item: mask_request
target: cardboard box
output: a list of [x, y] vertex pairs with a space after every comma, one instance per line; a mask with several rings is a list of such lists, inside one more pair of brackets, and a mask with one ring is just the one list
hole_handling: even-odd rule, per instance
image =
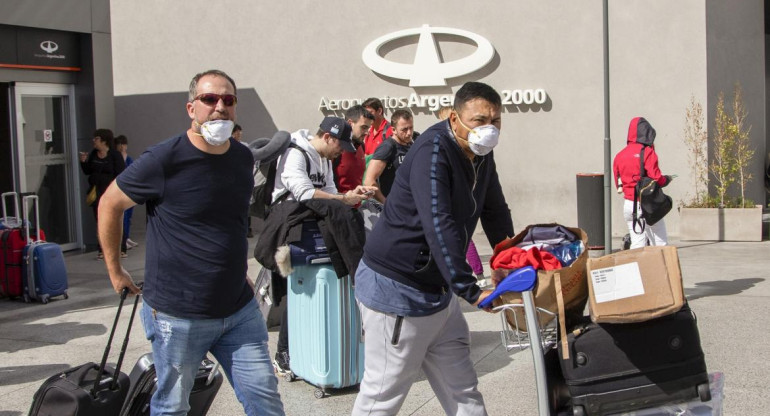
[[[537, 271], [537, 283], [533, 292], [536, 306], [552, 313], [538, 313], [540, 326], [544, 326], [553, 320], [559, 311], [557, 301], [555, 279], [555, 274], [559, 272], [561, 283], [566, 317], [566, 321], [583, 316], [588, 294], [586, 275], [586, 263], [588, 259], [588, 250], [584, 249], [583, 253], [569, 266], [561, 269], [548, 271], [542, 270]], [[551, 227], [559, 225], [555, 223], [529, 225], [515, 236], [497, 244], [495, 248], [495, 253], [514, 246], [523, 240], [532, 227]], [[493, 304], [497, 306], [505, 304], [522, 304], [521, 294], [511, 292], [502, 294]], [[506, 313], [506, 318], [511, 328], [526, 331], [526, 321], [523, 313], [517, 313], [515, 319], [513, 315]], [[582, 229], [574, 227], [565, 227], [579, 238], [583, 243], [584, 248], [588, 246], [588, 236]]]
[[600, 323], [621, 323], [640, 322], [674, 313], [683, 307], [685, 301], [680, 266], [676, 247], [670, 246], [647, 247], [619, 252], [598, 258], [588, 259], [587, 269], [590, 315], [593, 322]]

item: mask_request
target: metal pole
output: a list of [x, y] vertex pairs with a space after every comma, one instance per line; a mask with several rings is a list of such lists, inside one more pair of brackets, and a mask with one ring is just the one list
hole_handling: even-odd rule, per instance
[[548, 416], [550, 413], [547, 379], [544, 360], [544, 352], [537, 311], [534, 301], [534, 297], [531, 290], [521, 292], [524, 308], [527, 327], [527, 331], [529, 335], [530, 346], [533, 357], [536, 379], [539, 415], [542, 416]]
[[613, 195], [612, 189], [614, 188], [612, 170], [612, 160], [610, 134], [610, 104], [609, 63], [608, 14], [608, 0], [603, 0], [603, 46], [604, 80], [604, 189], [605, 193], [604, 198], [605, 210], [604, 208], [605, 234], [605, 248], [604, 255], [612, 253], [612, 231], [611, 199]]

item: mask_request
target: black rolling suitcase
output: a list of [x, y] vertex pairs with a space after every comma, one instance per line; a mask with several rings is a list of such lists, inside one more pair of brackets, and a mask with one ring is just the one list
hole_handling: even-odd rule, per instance
[[[152, 354], [148, 353], [139, 358], [129, 376], [131, 384], [131, 390], [120, 414], [122, 416], [131, 416], [150, 415], [150, 401], [157, 387], [157, 379]], [[219, 365], [207, 359], [204, 359], [196, 375], [193, 387], [189, 399], [190, 409], [187, 416], [202, 416], [206, 415], [223, 381], [223, 376], [218, 369]]]
[[135, 298], [126, 334], [117, 363], [114, 368], [106, 365], [111, 345], [124, 301], [128, 293], [128, 288], [121, 293], [118, 309], [100, 365], [90, 362], [55, 375], [46, 380], [34, 395], [29, 415], [34, 416], [93, 416], [118, 415], [129, 391], [129, 377], [120, 370], [125, 353], [134, 316], [137, 308], [139, 297]]
[[[660, 404], [687, 401], [698, 397], [703, 401], [710, 401], [710, 395], [707, 370], [694, 314], [686, 304], [683, 309], [671, 315], [639, 323], [621, 324], [595, 324], [588, 321], [575, 327], [568, 336], [569, 360], [561, 360], [562, 372], [569, 390], [574, 415], [603, 415], [656, 406]], [[562, 346], [559, 342], [560, 355]]]

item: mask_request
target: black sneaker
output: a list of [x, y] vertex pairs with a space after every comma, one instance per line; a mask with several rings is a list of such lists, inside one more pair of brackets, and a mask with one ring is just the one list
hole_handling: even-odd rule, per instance
[[275, 371], [281, 374], [286, 374], [291, 372], [289, 364], [290, 359], [288, 351], [277, 351], [273, 363]]

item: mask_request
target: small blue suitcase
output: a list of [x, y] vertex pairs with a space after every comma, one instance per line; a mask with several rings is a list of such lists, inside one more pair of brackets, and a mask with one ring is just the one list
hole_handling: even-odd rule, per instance
[[[67, 300], [68, 281], [65, 262], [61, 248], [58, 244], [41, 241], [40, 229], [37, 225], [37, 239], [33, 242], [30, 235], [29, 222], [25, 222], [27, 244], [23, 249], [22, 272], [22, 280], [24, 284], [23, 296], [26, 303], [33, 299], [38, 300], [45, 304], [51, 297], [62, 296]], [[25, 196], [23, 200], [24, 212], [28, 212], [28, 202], [32, 200], [36, 219], [35, 224], [39, 225], [39, 214], [37, 200], [37, 196]]]
[[315, 397], [323, 398], [329, 388], [342, 388], [359, 384], [362, 380], [364, 369], [364, 347], [359, 310], [354, 297], [354, 289], [349, 276], [338, 278], [332, 265], [306, 265], [293, 267], [294, 271], [289, 277], [288, 304], [290, 365], [293, 374], [316, 386]]
[[[303, 250], [302, 256], [292, 256], [292, 264], [293, 272], [289, 275], [288, 302], [289, 344], [291, 373], [287, 377], [290, 381], [296, 376], [317, 387], [314, 394], [316, 398], [323, 398], [329, 388], [342, 388], [359, 384], [362, 380], [364, 369], [364, 347], [360, 315], [354, 294], [354, 287], [350, 276], [338, 277], [332, 265], [318, 263], [331, 263], [325, 253], [317, 253], [312, 250]], [[310, 243], [320, 248], [322, 244]], [[311, 237], [313, 233], [302, 233]], [[309, 242], [303, 239], [307, 248]]]

